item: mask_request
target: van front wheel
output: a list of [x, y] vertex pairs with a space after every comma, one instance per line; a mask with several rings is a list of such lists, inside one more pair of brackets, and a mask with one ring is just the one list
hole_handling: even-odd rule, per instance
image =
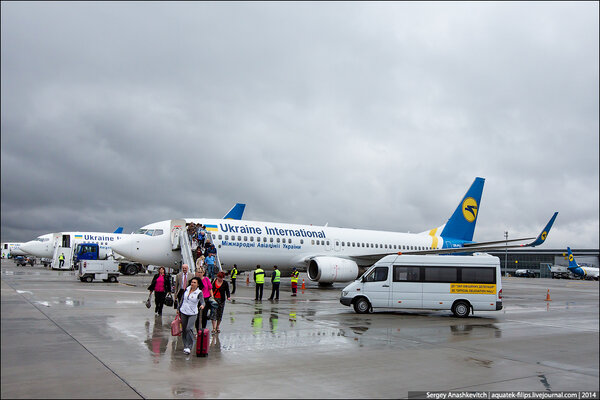
[[355, 312], [361, 314], [368, 313], [371, 307], [371, 306], [369, 302], [366, 298], [362, 297], [361, 296], [354, 304], [354, 308]]
[[469, 314], [470, 310], [470, 306], [468, 302], [464, 301], [458, 301], [453, 305], [452, 310], [453, 314], [457, 317], [462, 318], [467, 317]]

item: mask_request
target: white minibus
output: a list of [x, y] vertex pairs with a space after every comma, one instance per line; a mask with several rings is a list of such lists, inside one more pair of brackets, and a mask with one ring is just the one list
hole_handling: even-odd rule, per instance
[[397, 309], [416, 309], [451, 310], [456, 317], [467, 317], [471, 311], [494, 311], [502, 309], [502, 295], [500, 263], [498, 258], [485, 254], [470, 256], [442, 255], [391, 255], [383, 257], [371, 267], [358, 279], [343, 289], [340, 300], [343, 305], [352, 306], [357, 313], [366, 313], [378, 308]]

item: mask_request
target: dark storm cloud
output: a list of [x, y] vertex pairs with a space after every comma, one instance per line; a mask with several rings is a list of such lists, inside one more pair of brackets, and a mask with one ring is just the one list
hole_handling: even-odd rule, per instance
[[220, 217], [237, 201], [248, 203], [245, 219], [267, 220], [418, 232], [441, 225], [447, 220], [476, 175], [487, 178], [475, 239], [493, 241], [509, 230], [511, 236], [536, 234], [555, 210], [561, 213], [546, 246], [598, 247], [598, 3], [322, 3], [6, 3], [2, 4], [2, 240], [25, 241], [43, 233], [71, 229], [109, 231], [122, 224], [127, 231], [160, 219], [197, 216]]

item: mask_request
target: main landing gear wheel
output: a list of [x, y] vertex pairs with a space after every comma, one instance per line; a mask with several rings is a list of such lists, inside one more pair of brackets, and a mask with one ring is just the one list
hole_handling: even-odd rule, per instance
[[354, 308], [355, 312], [361, 314], [368, 313], [371, 307], [370, 303], [369, 302], [366, 298], [359, 298], [354, 304]]

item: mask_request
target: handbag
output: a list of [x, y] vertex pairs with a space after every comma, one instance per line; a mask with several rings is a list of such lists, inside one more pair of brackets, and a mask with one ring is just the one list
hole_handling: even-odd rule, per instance
[[148, 297], [148, 298], [145, 303], [147, 309], [148, 307], [148, 310], [151, 306], [151, 297], [152, 293], [150, 293]]
[[173, 305], [173, 298], [171, 293], [170, 292], [166, 295], [164, 303], [168, 307], [174, 306]]
[[182, 329], [181, 322], [179, 314], [177, 314], [174, 320], [171, 324], [171, 332], [172, 336], [180, 336], [182, 332]]

